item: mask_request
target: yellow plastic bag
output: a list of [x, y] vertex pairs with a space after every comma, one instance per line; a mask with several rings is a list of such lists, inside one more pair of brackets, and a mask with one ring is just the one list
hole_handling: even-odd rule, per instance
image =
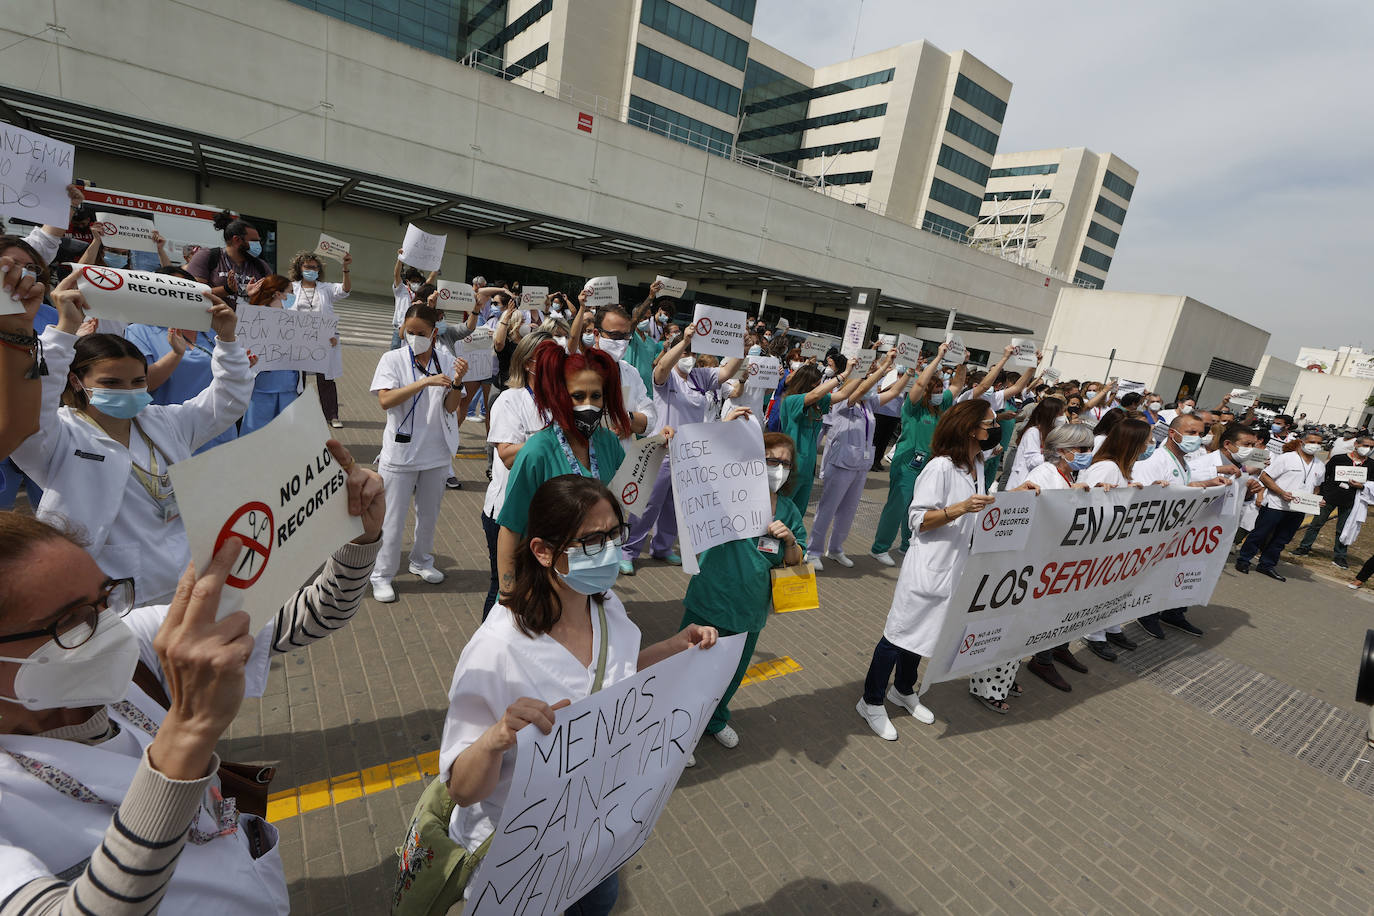
[[775, 612], [780, 613], [802, 610], [819, 609], [818, 585], [814, 566], [809, 561], [795, 566], [774, 568], [770, 571], [772, 582], [772, 599]]

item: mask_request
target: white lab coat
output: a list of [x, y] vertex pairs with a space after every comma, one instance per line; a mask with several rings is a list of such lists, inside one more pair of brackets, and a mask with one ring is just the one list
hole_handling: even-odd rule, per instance
[[977, 460], [973, 476], [955, 466], [949, 458], [942, 456], [930, 460], [917, 478], [908, 514], [912, 535], [911, 546], [905, 554], [883, 635], [898, 647], [928, 657], [935, 649], [949, 610], [950, 600], [968, 559], [976, 515], [967, 514], [950, 523], [924, 532], [920, 531], [920, 521], [927, 510], [947, 507], [983, 492], [983, 465]]
[[[24, 441], [12, 455], [15, 461], [44, 491], [37, 517], [59, 525], [64, 519], [81, 527], [87, 548], [103, 571], [112, 578], [134, 577], [140, 601], [164, 597], [161, 590], [141, 590], [136, 582], [144, 577], [144, 562], [190, 554], [185, 529], [180, 517], [135, 542], [108, 543], [110, 529], [121, 511], [132, 462], [129, 450], [66, 406], [59, 406], [65, 388], [77, 338], [52, 326], [45, 330], [41, 338], [50, 373], [42, 379], [42, 411], [39, 431]], [[170, 463], [182, 461], [234, 424], [246, 411], [255, 383], [241, 342], [217, 341], [212, 355], [212, 385], [180, 405], [148, 406], [138, 416], [139, 425]]]
[[[617, 360], [617, 366], [619, 371], [623, 404], [627, 413], [639, 412], [647, 417], [646, 435], [656, 428], [657, 411], [654, 401], [647, 389], [639, 372], [630, 364], [623, 360]], [[623, 447], [627, 449], [634, 443], [636, 436], [632, 434], [620, 440]]]

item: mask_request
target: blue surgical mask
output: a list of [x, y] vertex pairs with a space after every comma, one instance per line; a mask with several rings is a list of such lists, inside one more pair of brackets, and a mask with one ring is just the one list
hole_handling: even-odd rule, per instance
[[593, 333], [588, 332], [581, 335], [582, 343], [584, 347], [592, 347], [595, 343], [595, 337]]
[[1194, 453], [1202, 444], [1202, 436], [1198, 435], [1183, 435], [1178, 443], [1180, 450], [1186, 454]]
[[102, 254], [102, 259], [105, 265], [114, 268], [125, 268], [129, 260], [127, 255], [110, 252], [106, 252]]
[[569, 572], [558, 574], [568, 586], [580, 594], [587, 595], [599, 594], [612, 588], [618, 578], [621, 553], [619, 539], [608, 543], [595, 556], [590, 556], [578, 547], [567, 549]]
[[1280, 433], [1282, 429], [1281, 425], [1277, 424], [1271, 424], [1271, 433], [1276, 435]]
[[758, 345], [752, 345], [748, 351], [748, 355], [753, 356], [758, 356], [762, 354], [762, 347]]
[[153, 398], [145, 388], [125, 389], [86, 388], [89, 405], [107, 416], [122, 419], [131, 419], [136, 416], [147, 406], [152, 403]]
[[1148, 444], [1138, 460], [1144, 460], [1150, 457], [1154, 452], [1156, 447], [1154, 443]]
[[260, 257], [262, 252], [262, 246], [259, 240], [248, 241], [248, 253], [253, 257]]
[[650, 330], [650, 319], [646, 319], [642, 321], [637, 325], [639, 330], [647, 332]]
[[303, 279], [310, 282], [314, 282], [318, 280], [319, 274], [318, 270], [303, 270], [302, 275]]
[[1087, 469], [1092, 462], [1093, 456], [1090, 452], [1084, 452], [1080, 453], [1076, 453], [1070, 463], [1072, 468], [1076, 471], [1081, 471]]
[[282, 309], [290, 309], [294, 308], [297, 298], [294, 293], [286, 293], [283, 298], [282, 305]]
[[436, 325], [436, 332], [441, 335], [447, 331], [448, 327], [446, 320], [440, 320]]

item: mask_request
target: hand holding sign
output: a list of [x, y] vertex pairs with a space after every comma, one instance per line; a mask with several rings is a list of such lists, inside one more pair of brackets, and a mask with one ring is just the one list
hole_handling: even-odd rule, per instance
[[413, 224], [408, 224], [401, 251], [400, 258], [404, 263], [423, 271], [430, 272], [440, 269], [446, 245], [447, 236], [427, 233]]
[[[72, 265], [75, 280], [92, 317], [116, 319], [127, 322], [195, 330], [210, 330], [211, 324], [207, 303], [220, 301], [212, 297], [208, 286], [173, 275], [89, 265]], [[220, 335], [224, 339], [233, 339], [232, 324], [226, 335]]]
[[[11, 256], [0, 257], [0, 280], [7, 297], [0, 297], [0, 316], [22, 315], [26, 318], [14, 329], [24, 334], [32, 333], [33, 319], [43, 301], [44, 287], [31, 267], [19, 264]], [[79, 310], [84, 310], [85, 304], [73, 287], [75, 281], [69, 276], [58, 289], [69, 289], [76, 302], [80, 303]], [[54, 291], [54, 306], [58, 308], [57, 295]]]

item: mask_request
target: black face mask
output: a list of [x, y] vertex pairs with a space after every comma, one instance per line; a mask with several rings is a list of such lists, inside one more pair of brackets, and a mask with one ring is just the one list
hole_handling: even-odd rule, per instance
[[574, 426], [583, 437], [590, 440], [594, 432], [601, 424], [603, 413], [603, 408], [588, 405], [574, 407]]

